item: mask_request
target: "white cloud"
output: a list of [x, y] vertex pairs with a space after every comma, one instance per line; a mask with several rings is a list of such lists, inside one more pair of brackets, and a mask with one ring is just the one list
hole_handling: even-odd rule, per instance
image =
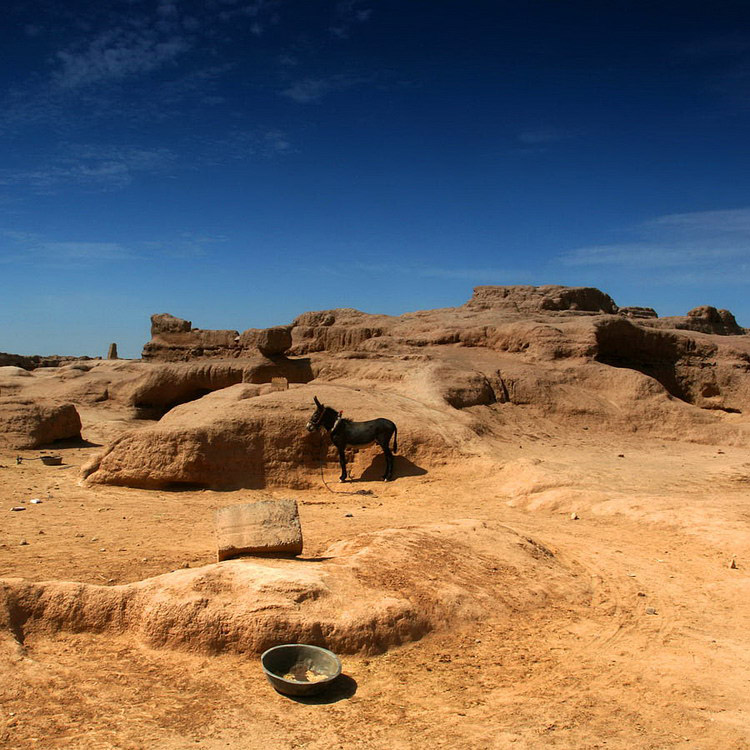
[[211, 247], [226, 242], [228, 238], [222, 235], [199, 235], [189, 232], [184, 232], [174, 237], [126, 244], [114, 241], [53, 239], [34, 232], [14, 230], [1, 230], [0, 235], [0, 263], [37, 263], [43, 261], [50, 266], [62, 265], [69, 267], [136, 261], [142, 262], [156, 257], [174, 259], [193, 259], [209, 255]]
[[708, 233], [730, 234], [739, 233], [746, 237], [750, 237], [750, 207], [741, 209], [719, 210], [688, 213], [669, 214], [644, 223], [644, 227], [657, 229], [662, 227], [687, 230], [691, 232], [698, 232], [704, 235]]
[[118, 80], [157, 69], [173, 61], [191, 47], [187, 38], [174, 35], [168, 38], [162, 38], [155, 32], [149, 29], [133, 29], [118, 27], [103, 32], [90, 42], [84, 50], [62, 50], [56, 54], [61, 66], [54, 76], [55, 83], [62, 89], [73, 89], [104, 81]]
[[118, 243], [110, 242], [81, 242], [70, 241], [66, 242], [42, 242], [37, 247], [37, 255], [41, 255], [51, 259], [62, 261], [105, 261], [133, 259], [136, 255], [132, 251]]
[[308, 78], [296, 82], [280, 92], [281, 95], [299, 103], [307, 103], [318, 101], [336, 88], [330, 79], [318, 79]]
[[0, 170], [0, 185], [11, 186], [24, 186], [36, 192], [53, 193], [57, 190], [70, 185], [99, 190], [119, 189], [130, 185], [139, 174], [161, 173], [175, 162], [175, 155], [167, 149], [150, 149], [133, 146], [115, 146], [83, 144], [61, 144], [57, 151], [49, 157], [46, 164], [28, 170]]
[[49, 265], [91, 263], [129, 260], [139, 257], [133, 250], [116, 242], [78, 241], [54, 241], [32, 232], [5, 230], [0, 235], [6, 240], [5, 247], [0, 259], [4, 263], [20, 263], [27, 262], [36, 263], [43, 261]]
[[281, 91], [280, 95], [302, 104], [317, 102], [330, 93], [341, 91], [352, 88], [365, 82], [366, 78], [342, 74], [337, 74], [326, 77], [314, 78], [305, 78], [297, 81]]
[[750, 208], [670, 214], [654, 218], [633, 228], [630, 232], [636, 236], [632, 242], [605, 244], [576, 248], [560, 256], [559, 261], [563, 266], [609, 268], [638, 273], [654, 281], [668, 281], [672, 283], [747, 283], [747, 271], [750, 266]]

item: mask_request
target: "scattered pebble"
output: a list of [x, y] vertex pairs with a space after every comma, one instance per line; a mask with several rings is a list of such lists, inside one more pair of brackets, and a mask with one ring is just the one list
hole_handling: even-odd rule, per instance
[[10, 508], [10, 511], [22, 511], [26, 510], [26, 508], [22, 506], [15, 506]]
[[624, 458], [625, 457], [624, 454], [618, 454], [619, 459], [620, 458]]
[[732, 558], [731, 562], [729, 566], [732, 569], [738, 569], [738, 566], [735, 558]]
[[572, 512], [570, 516], [570, 519], [573, 520], [579, 520], [579, 517], [577, 513], [576, 512]]
[[655, 615], [657, 614], [657, 610], [655, 608], [651, 607], [647, 607], [645, 611], [646, 611], [646, 614], [651, 615]]
[[637, 592], [637, 596], [640, 597], [644, 597], [647, 595], [643, 592], [639, 592], [641, 591]]
[[19, 546], [26, 546], [29, 544], [27, 540], [23, 539], [19, 542]]
[[345, 517], [353, 517], [353, 514], [349, 513], [348, 513], [343, 516]]
[[34, 498], [30, 500], [30, 503], [35, 504], [40, 504], [44, 501], [38, 498]]

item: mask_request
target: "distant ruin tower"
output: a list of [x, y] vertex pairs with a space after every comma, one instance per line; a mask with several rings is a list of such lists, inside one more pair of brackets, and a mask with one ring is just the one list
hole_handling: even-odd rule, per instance
[[111, 343], [108, 350], [107, 359], [118, 359], [117, 347], [117, 343]]

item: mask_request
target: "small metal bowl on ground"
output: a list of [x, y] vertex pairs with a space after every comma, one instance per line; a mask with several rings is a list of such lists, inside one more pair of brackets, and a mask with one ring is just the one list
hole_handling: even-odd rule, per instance
[[62, 456], [46, 455], [41, 456], [41, 460], [44, 465], [52, 466], [61, 465], [62, 463]]
[[340, 659], [328, 649], [316, 646], [303, 644], [285, 644], [270, 648], [262, 654], [261, 659], [263, 670], [270, 684], [279, 692], [296, 696], [317, 694], [326, 688], [341, 674], [342, 666]]

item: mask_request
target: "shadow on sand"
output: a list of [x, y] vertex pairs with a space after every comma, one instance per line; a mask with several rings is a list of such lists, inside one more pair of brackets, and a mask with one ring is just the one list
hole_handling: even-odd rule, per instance
[[317, 695], [305, 696], [296, 696], [286, 695], [286, 697], [296, 702], [311, 705], [332, 704], [352, 697], [355, 695], [358, 686], [355, 680], [347, 675], [341, 674], [325, 691]]
[[[397, 481], [400, 477], [419, 476], [427, 475], [427, 470], [415, 464], [403, 456], [396, 455], [394, 458], [394, 465], [392, 481]], [[352, 482], [363, 481], [376, 481], [381, 480], [385, 471], [385, 456], [379, 455], [374, 458], [369, 466], [364, 470], [359, 478], [351, 480]]]

